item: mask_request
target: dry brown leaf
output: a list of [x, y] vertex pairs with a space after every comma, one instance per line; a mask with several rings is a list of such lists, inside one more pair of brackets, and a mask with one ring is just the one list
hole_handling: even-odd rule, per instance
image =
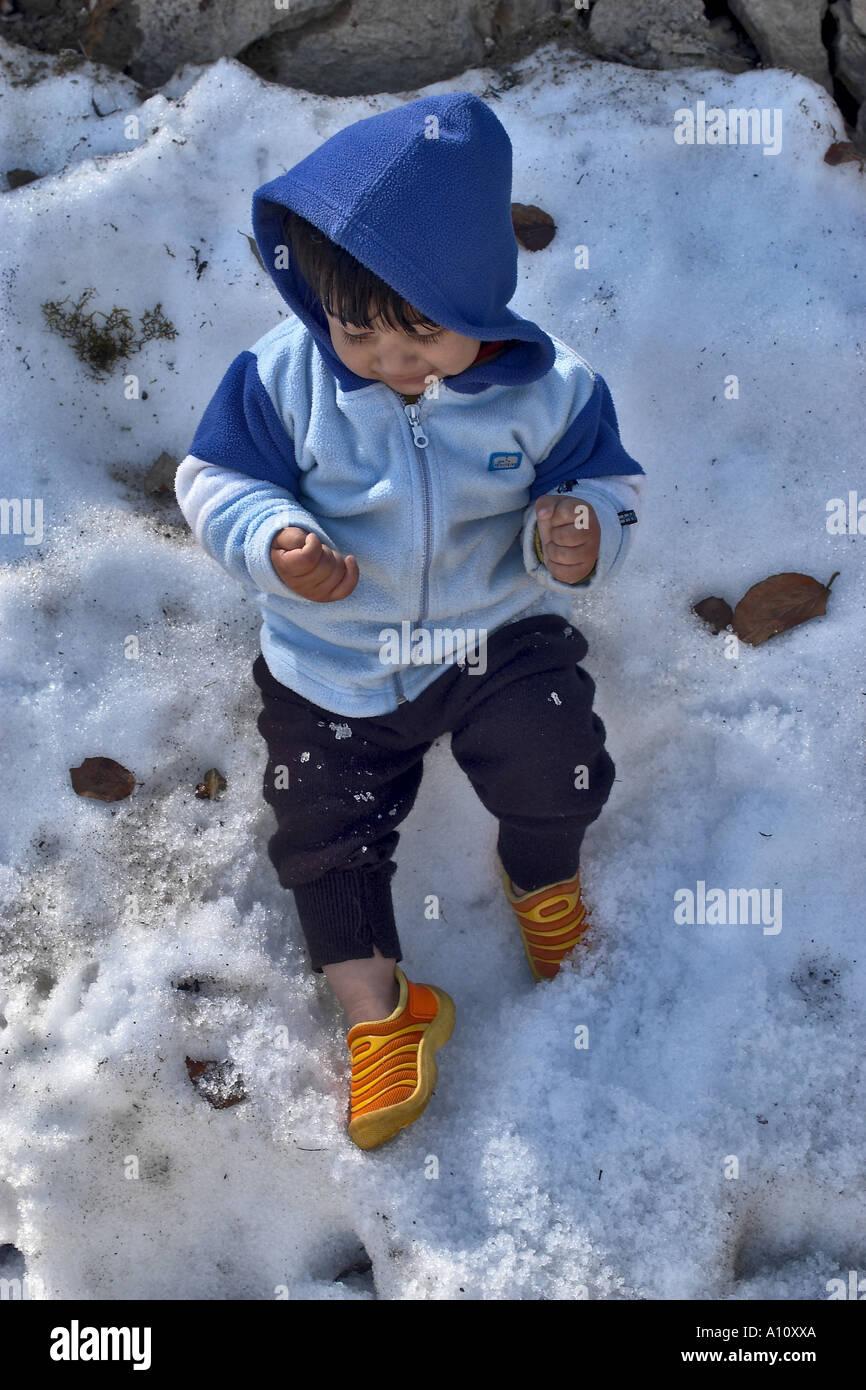
[[105, 757], [86, 758], [80, 766], [69, 769], [73, 790], [80, 796], [96, 799], [107, 802], [115, 802], [130, 795], [135, 785], [135, 775], [113, 759]]
[[536, 205], [524, 205], [517, 203], [511, 203], [512, 223], [516, 239], [526, 250], [535, 251], [543, 249], [549, 244], [556, 232], [556, 227], [550, 215]]
[[731, 624], [733, 617], [733, 611], [727, 601], [719, 597], [711, 596], [694, 605], [692, 610], [709, 625], [714, 635]]
[[824, 161], [831, 165], [835, 165], [849, 161], [859, 162], [862, 168], [864, 164], [863, 157], [851, 142], [835, 142], [829, 146], [824, 155]]
[[245, 236], [251, 251], [263, 271], [266, 269], [260, 254], [256, 243], [253, 237], [246, 233], [240, 232], [238, 233]]
[[751, 587], [737, 605], [734, 611], [732, 625], [739, 638], [751, 645], [759, 645], [773, 636], [826, 613], [826, 604], [836, 572], [826, 586], [810, 576], [797, 573], [783, 573], [771, 576]]
[[195, 1060], [187, 1056], [185, 1060], [188, 1073], [193, 1084], [202, 1096], [215, 1108], [226, 1108], [245, 1099], [246, 1095], [243, 1080], [234, 1064], [229, 1060], [219, 1062], [214, 1059]]
[[203, 781], [196, 786], [195, 796], [200, 799], [219, 799], [219, 794], [227, 788], [227, 781], [221, 772], [215, 768], [211, 768], [204, 775]]

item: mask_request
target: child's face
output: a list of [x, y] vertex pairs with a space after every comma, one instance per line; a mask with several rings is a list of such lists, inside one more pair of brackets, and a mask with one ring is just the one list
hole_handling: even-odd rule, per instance
[[431, 376], [442, 378], [458, 374], [474, 362], [481, 342], [443, 328], [433, 330], [419, 324], [410, 333], [381, 322], [374, 330], [342, 323], [324, 310], [330, 331], [331, 341], [338, 358], [358, 376], [381, 381], [399, 393], [420, 394], [430, 382], [425, 379]]

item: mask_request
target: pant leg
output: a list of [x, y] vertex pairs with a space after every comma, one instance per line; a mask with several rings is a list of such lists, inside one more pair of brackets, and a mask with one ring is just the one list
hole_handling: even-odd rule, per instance
[[488, 641], [486, 671], [467, 669], [462, 676], [465, 706], [450, 738], [454, 757], [469, 777], [482, 803], [499, 821], [498, 848], [503, 867], [521, 888], [530, 891], [571, 877], [578, 869], [581, 844], [587, 827], [598, 817], [614, 782], [614, 764], [604, 747], [605, 729], [592, 707], [595, 684], [579, 664], [588, 650], [585, 638], [562, 618], [551, 614], [519, 621], [497, 630]]
[[257, 724], [269, 750], [263, 785], [264, 798], [276, 813], [277, 829], [268, 843], [268, 853], [283, 887], [292, 889], [315, 973], [326, 964], [372, 956], [374, 945], [386, 957], [402, 958], [394, 916], [390, 882], [396, 868], [392, 856], [400, 837], [394, 828], [407, 816], [415, 800], [423, 773], [423, 755], [433, 742], [416, 736], [408, 706], [380, 718], [340, 716], [315, 704], [274, 680], [260, 654], [252, 669], [263, 700]]

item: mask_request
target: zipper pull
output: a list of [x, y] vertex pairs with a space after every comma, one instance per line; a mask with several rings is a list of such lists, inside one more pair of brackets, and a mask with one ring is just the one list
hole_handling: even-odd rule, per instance
[[408, 417], [415, 445], [422, 449], [427, 447], [429, 442], [420, 425], [420, 414], [419, 409], [417, 404], [404, 404], [404, 410]]

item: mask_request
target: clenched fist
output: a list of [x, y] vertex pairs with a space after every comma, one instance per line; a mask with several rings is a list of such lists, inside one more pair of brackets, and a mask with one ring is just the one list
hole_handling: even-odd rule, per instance
[[536, 500], [537, 527], [543, 551], [545, 566], [554, 578], [565, 583], [578, 583], [592, 572], [598, 556], [601, 534], [599, 521], [594, 510], [588, 503], [559, 494], [547, 494]]
[[278, 576], [294, 593], [317, 602], [331, 602], [347, 597], [356, 587], [359, 577], [359, 570], [355, 556], [349, 555], [343, 558], [339, 553], [324, 545], [316, 534], [291, 525], [278, 532], [271, 544], [269, 557]]

